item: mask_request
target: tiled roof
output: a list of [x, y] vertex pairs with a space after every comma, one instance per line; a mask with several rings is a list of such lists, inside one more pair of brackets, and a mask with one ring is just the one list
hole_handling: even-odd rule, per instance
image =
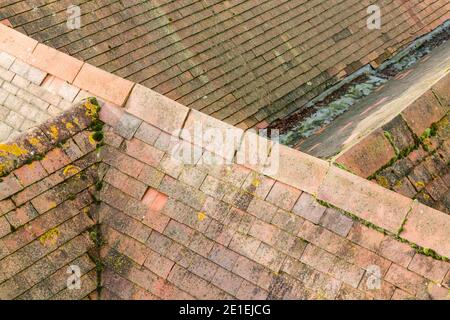
[[450, 114], [449, 94], [450, 90], [450, 43], [446, 43], [435, 50], [416, 66], [400, 74], [357, 104], [352, 109], [319, 132], [299, 144], [297, 148], [315, 156], [327, 159], [331, 159], [357, 175], [377, 181], [381, 185], [447, 213], [450, 213], [450, 182], [449, 178], [450, 132], [449, 118]]
[[[11, 299], [81, 299], [97, 289], [96, 265], [91, 259], [88, 252], [96, 247], [89, 235], [95, 223], [91, 217], [94, 199], [89, 193], [96, 189], [94, 185], [97, 178], [99, 160], [96, 155], [95, 144], [89, 142], [90, 133], [88, 127], [92, 120], [83, 104], [70, 109], [70, 110], [6, 144], [0, 144], [0, 221], [0, 300]], [[77, 265], [80, 269], [79, 275], [83, 284], [80, 290], [68, 290], [67, 285], [67, 270], [70, 265]]]
[[54, 76], [50, 76], [45, 72], [40, 70], [5, 52], [0, 49], [0, 142], [13, 138], [20, 133], [28, 130], [28, 129], [44, 122], [51, 117], [55, 116], [70, 108], [80, 92], [80, 89], [69, 84]]
[[250, 0], [206, 1], [72, 1], [81, 7], [81, 29], [69, 30], [66, 25], [67, 15], [66, 1], [39, 2], [32, 6], [28, 1], [5, 0], [0, 7], [0, 20], [5, 19], [16, 29], [43, 43], [107, 71], [144, 85], [185, 105], [235, 125], [246, 128], [257, 124], [263, 125], [298, 109], [333, 83], [370, 63], [375, 67], [417, 37], [431, 31], [450, 17], [450, 3], [445, 0], [397, 0], [383, 1], [381, 30], [369, 30], [366, 25], [368, 6], [379, 1], [341, 0], [337, 1], [307, 0], [268, 0], [256, 3]]
[[[99, 79], [94, 85], [84, 77], [79, 83], [94, 95], [111, 96], [123, 106], [101, 101], [100, 124], [96, 100], [85, 100], [60, 116], [5, 144], [0, 144], [1, 177], [0, 186], [0, 298], [107, 299], [371, 299], [448, 299], [450, 283], [449, 243], [450, 216], [421, 204], [311, 156], [280, 145], [279, 170], [271, 171], [249, 162], [214, 165], [204, 162], [214, 151], [209, 144], [190, 139], [188, 134], [199, 119], [204, 127], [234, 131], [239, 140], [230, 146], [231, 156], [248, 152], [246, 141], [253, 135], [185, 107], [140, 85], [132, 84], [84, 64], [83, 68]], [[170, 149], [179, 143], [194, 148], [195, 164], [187, 164], [174, 157]], [[0, 47], [13, 55], [16, 50], [23, 54], [23, 39], [16, 43], [13, 29], [2, 28], [0, 35], [9, 40], [9, 45]], [[67, 266], [80, 267], [81, 290], [67, 290]], [[124, 83], [124, 100], [109, 84], [111, 80]], [[47, 72], [49, 66], [41, 60], [35, 67]], [[23, 55], [24, 63], [32, 63], [34, 53], [32, 49], [29, 56]]]

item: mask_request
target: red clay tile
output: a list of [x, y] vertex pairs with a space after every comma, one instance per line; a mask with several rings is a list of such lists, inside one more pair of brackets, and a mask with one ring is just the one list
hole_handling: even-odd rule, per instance
[[271, 245], [274, 245], [276, 241], [279, 231], [280, 230], [276, 227], [263, 221], [256, 219], [252, 225], [250, 229], [248, 234], [258, 239]]
[[13, 27], [10, 21], [8, 20], [10, 19], [4, 19], [0, 21], [0, 24], [6, 25], [8, 27], [13, 28]]
[[30, 164], [21, 167], [14, 171], [15, 176], [19, 179], [20, 183], [25, 187], [30, 185], [42, 179], [48, 175], [46, 171], [38, 161], [35, 161]]
[[346, 216], [337, 210], [333, 208], [327, 208], [320, 222], [321, 225], [330, 230], [344, 237], [348, 234], [351, 227], [353, 223], [352, 219]]
[[395, 155], [394, 149], [384, 135], [382, 130], [379, 129], [368, 136], [337, 158], [336, 162], [343, 165], [359, 176], [366, 178], [375, 172], [390, 161]]
[[168, 197], [165, 195], [153, 189], [149, 189], [144, 196], [142, 202], [148, 206], [149, 208], [147, 212], [143, 218], [143, 223], [156, 230], [159, 232], [163, 232], [165, 228], [169, 222], [170, 218], [167, 216], [161, 213], [161, 211], [167, 202]]
[[236, 232], [229, 246], [230, 249], [247, 257], [252, 258], [255, 254], [261, 242], [261, 241], [253, 237], [237, 233]]
[[28, 61], [32, 65], [42, 70], [68, 82], [72, 83], [80, 70], [82, 69], [83, 62], [79, 60], [54, 49], [42, 44], [38, 44], [34, 50], [32, 55]]
[[412, 247], [407, 244], [401, 242], [392, 238], [385, 238], [385, 240], [381, 243], [380, 248], [378, 253], [382, 256], [406, 268], [409, 264], [411, 260], [415, 253], [415, 251]]
[[128, 112], [138, 117], [148, 123], [158, 128], [171, 134], [176, 130], [182, 128], [185, 119], [188, 113], [188, 108], [156, 92], [141, 85], [136, 85], [133, 89], [125, 107]]
[[411, 295], [403, 290], [396, 288], [391, 298], [391, 300], [414, 300], [414, 296]]
[[146, 260], [144, 265], [149, 269], [154, 272], [158, 275], [165, 279], [166, 279], [170, 272], [174, 264], [175, 263], [155, 252], [150, 252]]
[[408, 125], [416, 135], [420, 137], [424, 132], [426, 128], [430, 127], [431, 124], [440, 120], [444, 116], [446, 112], [445, 108], [440, 105], [434, 94], [430, 89], [428, 91], [404, 110], [403, 109], [402, 115], [408, 124]]
[[22, 185], [19, 182], [14, 176], [10, 175], [5, 177], [0, 180], [0, 200], [7, 198], [12, 195], [23, 189]]
[[408, 269], [417, 273], [418, 274], [423, 276], [437, 283], [441, 283], [444, 278], [446, 274], [450, 269], [450, 265], [443, 261], [437, 260], [427, 256], [420, 254], [416, 254], [409, 265]]
[[8, 53], [25, 61], [27, 61], [38, 43], [37, 41], [13, 29], [8, 27], [3, 24], [0, 24], [0, 50]]
[[395, 264], [393, 264], [386, 275], [385, 280], [404, 290], [410, 294], [415, 295], [424, 289], [426, 283], [425, 279], [416, 274], [401, 267]]
[[170, 220], [169, 224], [167, 226], [164, 231], [164, 235], [165, 235], [178, 242], [182, 244], [186, 244], [187, 245], [191, 238], [193, 234], [194, 230], [189, 227], [178, 222], [173, 220]]
[[327, 162], [290, 148], [280, 145], [279, 148], [279, 158], [276, 158], [272, 149], [272, 157], [275, 157], [270, 161], [275, 161], [279, 160], [278, 172], [274, 174], [267, 174], [271, 177], [296, 188], [311, 194], [317, 194], [320, 185], [325, 176], [329, 166]]
[[134, 83], [119, 77], [97, 68], [89, 64], [85, 63], [81, 69], [73, 82], [75, 86], [88, 91], [93, 94], [99, 97], [115, 104], [119, 106], [123, 106], [131, 91]]
[[300, 197], [292, 210], [296, 214], [302, 217], [315, 223], [319, 222], [323, 214], [327, 208], [318, 203], [315, 198], [307, 193], [302, 193]]
[[111, 103], [105, 103], [102, 107], [99, 114], [100, 120], [112, 127], [115, 127], [119, 121], [122, 116], [125, 112], [120, 106], [115, 105]]
[[40, 162], [41, 164], [45, 169], [48, 173], [52, 173], [62, 168], [67, 165], [71, 162], [67, 155], [60, 149], [56, 148], [49, 152], [48, 152]]
[[236, 294], [237, 299], [248, 300], [264, 300], [268, 297], [268, 292], [258, 287], [247, 281], [244, 281]]
[[225, 291], [233, 295], [235, 295], [240, 287], [244, 279], [224, 269], [220, 268], [219, 268], [214, 276], [214, 277], [211, 282], [213, 284]]
[[285, 210], [290, 211], [293, 207], [300, 195], [301, 191], [297, 189], [282, 183], [276, 182], [273, 186], [271, 190], [266, 198], [266, 200], [272, 203]]
[[157, 167], [161, 160], [163, 156], [163, 152], [135, 138], [131, 140], [126, 142], [126, 153], [130, 156], [147, 164], [154, 167]]
[[1, 238], [10, 233], [11, 233], [11, 227], [6, 218], [4, 217], [0, 217], [0, 238]]
[[128, 176], [125, 174], [114, 168], [110, 168], [104, 179], [108, 183], [122, 191], [127, 194], [139, 200], [142, 198], [148, 187], [143, 183], [133, 178]]
[[264, 243], [261, 243], [255, 254], [253, 259], [260, 264], [277, 273], [280, 269], [283, 263], [286, 256], [285, 254]]
[[221, 245], [216, 243], [211, 250], [208, 255], [208, 258], [222, 267], [228, 270], [231, 270], [237, 259], [238, 259], [239, 255], [233, 251]]
[[431, 208], [417, 202], [415, 202], [404, 226], [404, 230], [401, 234], [402, 237], [425, 248], [431, 248], [438, 253], [445, 256], [450, 256], [450, 242], [447, 240], [450, 239], [450, 216], [437, 210]]
[[332, 166], [329, 171], [318, 193], [318, 198], [353, 214], [376, 225], [395, 233], [398, 231], [412, 203], [412, 200], [379, 186], [374, 183]]
[[10, 224], [16, 228], [20, 227], [21, 226], [30, 221], [38, 216], [38, 214], [34, 208], [32, 207], [30, 203], [26, 204], [26, 205], [19, 207], [15, 210], [7, 214], [6, 217], [10, 223]]
[[369, 295], [373, 297], [378, 300], [389, 300], [392, 296], [395, 290], [395, 286], [384, 280], [377, 275], [366, 272], [359, 285], [358, 289], [365, 292]]
[[0, 201], [0, 216], [16, 208], [14, 204], [10, 199], [8, 199]]
[[354, 223], [347, 237], [351, 241], [373, 251], [378, 251], [382, 242], [385, 238], [384, 234], [373, 229], [367, 227], [360, 223]]
[[450, 299], [450, 295], [449, 290], [438, 285], [434, 283], [430, 283], [427, 289], [427, 292], [432, 300], [448, 300]]

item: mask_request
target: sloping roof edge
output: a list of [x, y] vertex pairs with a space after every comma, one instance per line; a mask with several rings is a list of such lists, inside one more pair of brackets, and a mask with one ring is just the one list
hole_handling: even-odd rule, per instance
[[[373, 224], [421, 246], [432, 249], [442, 256], [450, 257], [450, 232], [450, 216], [426, 206], [334, 166], [329, 163], [285, 146], [279, 146], [279, 171], [269, 172], [263, 168], [250, 166], [254, 170], [267, 175], [279, 181], [315, 195], [317, 199], [342, 209], [357, 217]], [[245, 151], [243, 141], [253, 133], [246, 132], [206, 115], [181, 105], [151, 90], [111, 74], [85, 63], [75, 61], [74, 58], [38, 43], [34, 40], [12, 29], [0, 24], [0, 49], [9, 53], [42, 70], [54, 75], [120, 107], [124, 107], [126, 111], [166, 132], [173, 133], [173, 129], [192, 131], [196, 121], [200, 121], [204, 127], [235, 130], [240, 140], [234, 147], [233, 154]], [[54, 65], [66, 65], [62, 71]], [[182, 139], [187, 139], [181, 134]]]

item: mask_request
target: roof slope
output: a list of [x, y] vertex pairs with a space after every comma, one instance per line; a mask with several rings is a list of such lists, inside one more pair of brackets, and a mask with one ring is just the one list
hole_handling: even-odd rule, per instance
[[30, 128], [40, 124], [70, 108], [81, 90], [53, 76], [49, 76], [46, 72], [40, 70], [5, 52], [0, 49], [0, 142], [13, 138], [22, 132], [26, 131]]
[[[252, 151], [247, 143], [254, 135], [179, 104], [140, 85], [132, 84], [84, 64], [73, 82], [122, 104], [124, 108], [102, 100], [100, 114], [95, 100], [88, 99], [62, 115], [7, 143], [0, 145], [1, 180], [0, 185], [0, 298], [53, 299], [97, 298], [106, 299], [231, 299], [449, 299], [450, 264], [444, 256], [450, 256], [450, 216], [430, 208], [308, 155], [284, 146], [265, 148], [269, 160], [279, 160], [279, 170], [267, 170], [263, 163], [256, 164], [235, 157]], [[0, 35], [9, 40], [8, 46], [0, 46], [46, 72], [55, 65], [38, 59], [39, 51], [37, 44], [25, 55], [26, 41], [18, 41], [14, 30], [3, 28]], [[206, 128], [215, 129], [223, 133], [233, 132], [238, 139], [223, 152], [205, 139], [194, 139], [189, 135], [199, 121]], [[67, 268], [70, 264], [80, 266], [81, 290], [67, 290]], [[173, 147], [180, 145], [193, 151], [193, 162], [186, 163], [174, 156]], [[216, 160], [226, 155], [233, 161], [222, 165], [206, 162], [213, 155]], [[72, 61], [70, 56], [57, 55], [58, 62], [66, 66]], [[111, 82], [124, 84], [125, 92], [118, 92]], [[268, 143], [264, 138], [258, 138], [257, 144]]]
[[435, 50], [423, 61], [389, 81], [378, 90], [365, 98], [318, 133], [306, 139], [296, 147], [317, 157], [331, 159], [359, 176], [375, 180], [381, 185], [447, 213], [450, 213], [450, 161], [449, 157], [450, 135], [450, 101], [449, 97], [450, 87], [450, 44], [448, 42]]
[[[96, 264], [90, 259], [89, 254], [96, 247], [90, 236], [95, 223], [92, 219], [94, 198], [90, 195], [95, 189], [94, 184], [98, 179], [99, 163], [95, 143], [91, 144], [89, 138], [91, 133], [88, 127], [93, 121], [90, 111], [93, 104], [87, 101], [83, 104], [78, 105], [56, 118], [50, 120], [7, 144], [0, 144], [0, 224], [0, 300], [13, 299], [81, 299], [95, 291], [97, 287]], [[69, 290], [67, 268], [74, 265], [79, 267], [77, 274], [82, 283], [79, 290]]]
[[26, 1], [5, 0], [0, 7], [0, 19], [8, 19], [14, 28], [61, 51], [133, 81], [140, 83], [188, 106], [240, 127], [250, 127], [262, 122], [270, 122], [299, 108], [306, 102], [323, 91], [329, 85], [369, 63], [376, 66], [413, 39], [428, 32], [450, 18], [450, 4], [445, 0], [394, 0], [382, 2], [382, 30], [368, 30], [366, 8], [377, 1], [342, 0], [338, 1], [267, 0], [257, 3], [249, 0], [203, 1], [73, 1], [81, 7], [81, 29], [69, 30], [66, 25], [66, 2], [40, 2], [33, 6]]
[[[437, 286], [442, 276], [448, 277], [450, 264], [418, 253], [394, 234], [423, 243], [425, 237], [428, 245], [445, 254], [449, 240], [436, 235], [448, 236], [448, 216], [384, 189], [372, 183], [288, 148], [281, 148], [280, 172], [269, 177], [248, 164], [213, 165], [205, 164], [211, 153], [199, 149], [197, 165], [187, 165], [171, 156], [171, 146], [182, 141], [164, 131], [160, 119], [139, 119], [128, 113], [136, 114], [152, 101], [158, 101], [141, 89], [132, 93], [125, 112], [112, 107], [102, 108], [101, 118], [107, 123], [104, 160], [111, 166], [104, 179], [99, 216], [106, 243], [100, 254], [107, 267], [102, 275], [104, 288], [101, 295], [105, 299], [397, 299], [449, 299], [447, 278]], [[380, 275], [380, 287], [375, 289], [370, 286], [372, 272]], [[183, 109], [177, 111], [187, 117], [187, 125], [197, 115], [192, 111], [186, 116]], [[218, 127], [217, 121], [203, 118], [205, 126]], [[366, 221], [390, 230], [385, 234]], [[133, 101], [146, 101], [145, 105], [136, 106]]]

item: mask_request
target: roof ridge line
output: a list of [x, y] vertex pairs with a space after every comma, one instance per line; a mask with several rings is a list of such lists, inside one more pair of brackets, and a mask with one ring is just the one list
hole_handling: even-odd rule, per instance
[[[200, 112], [189, 108], [169, 98], [143, 86], [117, 76], [74, 58], [66, 54], [46, 46], [27, 36], [0, 23], [0, 50], [5, 51], [46, 72], [70, 83], [122, 108], [127, 112], [173, 135], [174, 130], [181, 139], [189, 141], [182, 133], [193, 129], [194, 123], [199, 122], [205, 127], [232, 130], [245, 139], [250, 133]], [[336, 206], [389, 231], [396, 232], [402, 225], [413, 203], [413, 200], [332, 165], [327, 162], [286, 146], [279, 145], [279, 171], [269, 174], [264, 167], [250, 167], [254, 170], [289, 185], [317, 196], [318, 199]], [[450, 224], [450, 216], [419, 203], [413, 209], [405, 226], [404, 238], [427, 248], [431, 248], [443, 256], [450, 256], [448, 245], [422, 236], [430, 230], [411, 230], [409, 224], [415, 217], [420, 218], [428, 217], [430, 221], [427, 226], [435, 231], [441, 229], [443, 224]], [[72, 66], [71, 70], [55, 68], [56, 65]], [[245, 151], [245, 144], [235, 148], [234, 151]], [[149, 112], [149, 100], [155, 103], [151, 105], [153, 112]], [[444, 237], [449, 230], [441, 230]], [[257, 137], [263, 141], [268, 139]], [[21, 163], [25, 161], [18, 157]], [[59, 117], [51, 121], [58, 121]]]

